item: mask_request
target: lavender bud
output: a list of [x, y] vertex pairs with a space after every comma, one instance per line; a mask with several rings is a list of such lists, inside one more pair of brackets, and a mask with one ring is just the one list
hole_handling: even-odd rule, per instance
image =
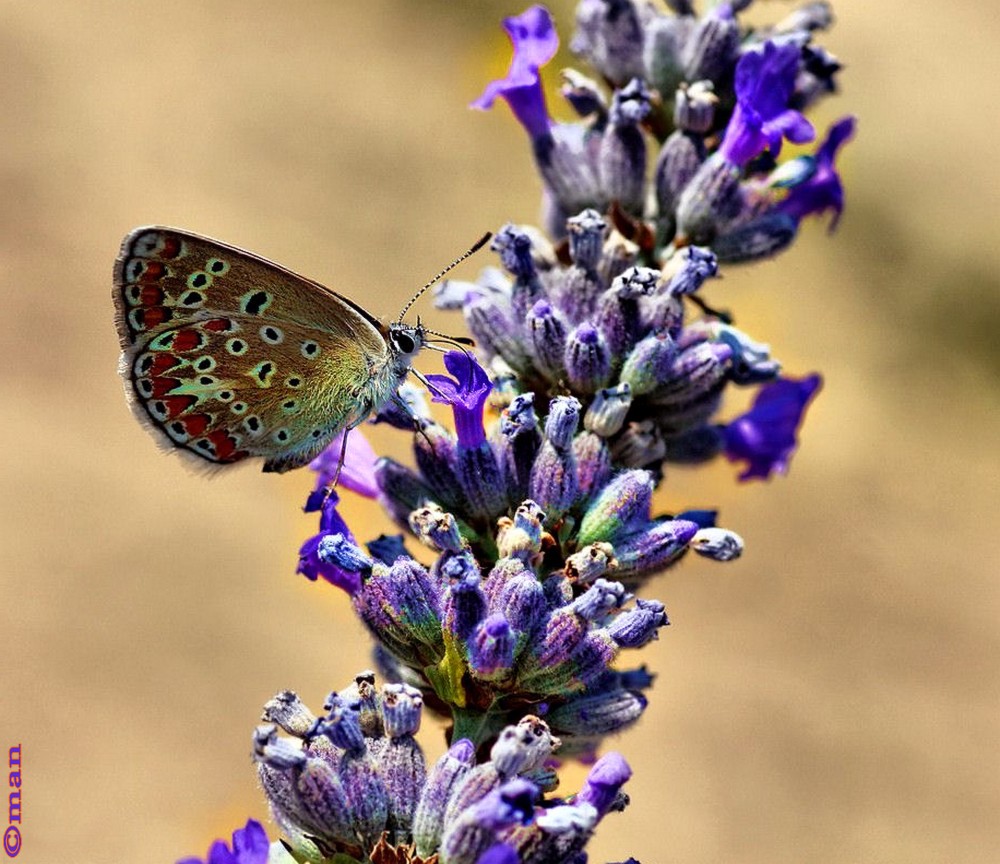
[[721, 153], [717, 152], [705, 161], [684, 188], [677, 201], [676, 212], [678, 239], [690, 243], [708, 244], [713, 241], [718, 225], [728, 223], [739, 215], [743, 207], [743, 199], [739, 181], [741, 168], [728, 162]]
[[588, 209], [567, 220], [567, 229], [569, 234], [570, 254], [573, 261], [577, 266], [587, 270], [595, 269], [599, 259], [607, 230], [608, 224], [601, 214], [595, 210]]
[[611, 450], [614, 461], [629, 468], [639, 468], [656, 465], [662, 461], [666, 451], [666, 446], [661, 433], [653, 421], [648, 419], [629, 424], [625, 431], [615, 440]]
[[639, 245], [625, 238], [618, 230], [613, 230], [603, 246], [601, 259], [598, 264], [597, 271], [600, 278], [605, 284], [612, 284], [617, 277], [630, 267], [634, 266], [639, 254]]
[[457, 521], [453, 515], [444, 511], [437, 505], [430, 505], [413, 511], [409, 516], [409, 525], [412, 532], [427, 546], [438, 551], [458, 552], [465, 548], [466, 544], [460, 535]]
[[570, 50], [575, 54], [585, 57], [590, 64], [614, 84], [620, 84], [642, 73], [642, 56], [643, 32], [638, 10], [631, 0], [585, 0], [578, 5], [576, 15], [576, 28], [570, 43]]
[[617, 539], [631, 533], [648, 520], [654, 486], [652, 475], [645, 470], [629, 470], [618, 475], [602, 490], [583, 516], [577, 534], [577, 542], [581, 546], [603, 541], [615, 544]]
[[520, 340], [519, 328], [515, 326], [509, 301], [503, 302], [495, 295], [485, 295], [472, 299], [463, 309], [467, 325], [480, 349], [491, 355], [501, 355], [515, 370], [522, 370], [529, 367], [528, 359]]
[[574, 397], [556, 397], [550, 404], [550, 412], [546, 422], [546, 436], [533, 466], [530, 485], [530, 497], [543, 508], [547, 517], [555, 521], [569, 509], [577, 498], [579, 491], [575, 459], [570, 445], [579, 420], [580, 404]]
[[738, 534], [721, 528], [710, 527], [700, 529], [693, 538], [690, 544], [692, 549], [701, 556], [718, 561], [728, 561], [738, 559], [743, 552], [744, 542]]
[[534, 366], [550, 381], [559, 381], [565, 374], [564, 359], [567, 331], [564, 321], [548, 301], [538, 300], [529, 312], [526, 319], [526, 326], [530, 339], [530, 345]]
[[571, 610], [585, 620], [592, 622], [599, 622], [604, 620], [610, 611], [621, 607], [631, 596], [620, 583], [598, 578], [587, 590], [573, 601], [570, 605]]
[[538, 277], [532, 253], [532, 241], [526, 230], [508, 223], [496, 234], [490, 248], [499, 254], [502, 264], [516, 279], [511, 289], [510, 304], [516, 321], [521, 321], [529, 308], [544, 292]]
[[[600, 390], [596, 393], [584, 417], [584, 428], [604, 438], [611, 437], [621, 429], [632, 403], [632, 389], [627, 380], [613, 387]], [[578, 463], [581, 458], [577, 455]]]
[[432, 420], [422, 422], [419, 433], [413, 438], [413, 448], [415, 460], [421, 476], [435, 499], [450, 508], [464, 509], [464, 501], [456, 473], [456, 439], [445, 427]]
[[382, 458], [375, 463], [375, 472], [376, 482], [382, 494], [380, 500], [396, 522], [406, 527], [409, 513], [435, 498], [430, 489], [414, 472], [392, 459]]
[[457, 451], [457, 473], [468, 504], [467, 512], [471, 515], [483, 519], [490, 519], [506, 509], [507, 502], [504, 483], [496, 457], [490, 444], [485, 440], [475, 447], [466, 447], [459, 444]]
[[676, 342], [665, 332], [654, 332], [638, 342], [626, 359], [619, 375], [620, 380], [627, 385], [635, 396], [641, 396], [651, 392], [669, 375], [677, 354]]
[[495, 614], [486, 618], [477, 626], [469, 647], [469, 665], [471, 673], [477, 678], [488, 681], [500, 681], [510, 676], [514, 660], [515, 638], [510, 623], [501, 615]]
[[[605, 439], [590, 431], [584, 431], [575, 437], [573, 443], [573, 454], [577, 464], [577, 474], [580, 497], [585, 500], [606, 483], [612, 472], [611, 454]], [[614, 389], [621, 389], [621, 385]]]
[[370, 570], [375, 563], [373, 559], [341, 533], [324, 536], [319, 542], [317, 553], [319, 558], [323, 563], [336, 566], [349, 573], [363, 573]]
[[490, 793], [474, 805], [461, 812], [457, 819], [450, 820], [441, 840], [440, 851], [441, 860], [450, 864], [475, 864], [488, 849], [493, 846], [498, 831], [511, 825], [527, 823], [533, 816], [533, 805], [538, 793], [537, 787], [527, 781], [515, 779]]
[[672, 217], [676, 205], [681, 195], [698, 171], [703, 159], [703, 146], [695, 137], [681, 130], [675, 130], [664, 142], [659, 153], [655, 169], [654, 179], [658, 212], [661, 217]]
[[564, 82], [561, 88], [562, 95], [570, 104], [579, 116], [584, 118], [596, 114], [598, 123], [607, 115], [607, 103], [600, 88], [596, 82], [573, 69], [564, 69], [561, 74]]
[[649, 92], [640, 78], [633, 78], [626, 87], [615, 92], [609, 116], [610, 122], [602, 139], [598, 165], [602, 183], [606, 196], [628, 212], [641, 213], [644, 201], [646, 154], [646, 143], [639, 123], [649, 114], [651, 108]]
[[619, 614], [607, 627], [608, 633], [617, 644], [624, 648], [640, 648], [652, 640], [658, 638], [658, 629], [669, 623], [663, 604], [658, 601], [637, 598], [634, 607]]
[[439, 845], [447, 803], [451, 793], [475, 763], [475, 747], [469, 739], [460, 739], [452, 744], [448, 751], [441, 757], [430, 771], [413, 820], [413, 837], [417, 854], [424, 858], [429, 858]]
[[684, 520], [665, 520], [655, 524], [649, 529], [615, 544], [615, 552], [620, 565], [615, 575], [629, 584], [647, 574], [662, 569], [682, 556], [700, 527], [695, 523]]
[[[681, 55], [696, 25], [695, 19], [688, 17], [661, 16], [654, 16], [647, 24], [643, 59], [649, 82], [664, 96], [674, 93], [685, 77]], [[690, 11], [682, 14], [689, 17]]]
[[389, 535], [383, 534], [365, 544], [373, 558], [388, 566], [392, 565], [398, 557], [407, 555], [402, 534]]
[[666, 406], [684, 405], [694, 402], [703, 396], [714, 392], [725, 378], [733, 351], [729, 346], [719, 343], [702, 342], [685, 349], [676, 357], [667, 374], [651, 394], [651, 399], [659, 405]]
[[683, 131], [704, 134], [711, 129], [714, 121], [715, 107], [718, 103], [718, 98], [714, 92], [714, 86], [711, 80], [701, 80], [689, 85], [683, 82], [676, 92], [674, 109], [674, 126]]
[[551, 734], [548, 723], [533, 715], [526, 715], [515, 725], [505, 727], [500, 733], [490, 752], [490, 758], [496, 770], [501, 778], [511, 777], [541, 767], [562, 742]]
[[544, 512], [538, 504], [529, 499], [524, 502], [516, 509], [514, 519], [502, 518], [498, 521], [497, 541], [498, 553], [502, 558], [515, 557], [531, 563], [538, 555], [542, 547]]
[[317, 718], [305, 705], [294, 691], [287, 690], [278, 693], [265, 704], [261, 719], [279, 726], [287, 733], [301, 738], [312, 728]]
[[563, 571], [568, 579], [577, 584], [587, 584], [617, 567], [617, 561], [614, 555], [614, 548], [610, 543], [602, 542], [596, 542], [586, 546], [579, 551], [567, 557], [564, 566]]
[[609, 752], [603, 756], [592, 766], [580, 791], [574, 798], [574, 804], [589, 804], [601, 815], [607, 813], [614, 803], [622, 786], [631, 778], [632, 770], [626, 761], [618, 752]]
[[527, 571], [522, 575], [509, 579], [497, 593], [495, 602], [491, 606], [492, 610], [503, 615], [515, 631], [531, 636], [541, 626], [547, 616], [547, 605], [543, 586], [531, 572]]
[[481, 588], [478, 576], [470, 576], [460, 581], [451, 584], [445, 592], [444, 610], [441, 626], [461, 643], [467, 641], [476, 627], [486, 614], [486, 600]]
[[597, 323], [605, 338], [615, 366], [620, 365], [622, 359], [635, 343], [640, 329], [640, 319], [638, 298], [651, 295], [657, 287], [661, 274], [659, 270], [642, 267], [631, 267], [617, 277], [609, 290], [604, 293], [599, 300], [597, 312]]
[[420, 728], [423, 701], [420, 691], [405, 684], [389, 684], [382, 686], [382, 712], [385, 735], [392, 739], [415, 735]]
[[721, 233], [713, 240], [713, 247], [721, 260], [734, 263], [763, 259], [774, 255], [789, 246], [796, 237], [798, 229], [798, 221], [789, 214], [774, 212], [765, 214], [735, 229]]
[[724, 77], [734, 66], [739, 47], [740, 37], [739, 25], [734, 16], [730, 5], [722, 3], [702, 18], [693, 35], [686, 45], [683, 54], [683, 60], [687, 80], [692, 81], [703, 79], [718, 79]]
[[695, 246], [687, 246], [675, 253], [671, 258], [665, 268], [670, 276], [666, 292], [675, 297], [687, 296], [697, 291], [705, 281], [718, 275], [718, 265], [716, 256], [711, 249]]
[[549, 716], [553, 725], [568, 735], [592, 736], [605, 735], [619, 732], [637, 721], [646, 707], [647, 699], [640, 694], [626, 690], [611, 690], [570, 700], [552, 711]]
[[591, 324], [585, 321], [576, 327], [571, 333], [567, 342], [565, 354], [565, 367], [570, 384], [575, 390], [591, 393], [607, 385], [611, 375], [611, 357], [606, 341], [600, 332]]

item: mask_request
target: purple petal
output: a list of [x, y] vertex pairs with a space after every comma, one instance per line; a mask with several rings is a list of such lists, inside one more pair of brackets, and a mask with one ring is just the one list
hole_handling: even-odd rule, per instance
[[840, 120], [831, 127], [826, 138], [815, 154], [815, 169], [805, 182], [791, 188], [786, 198], [777, 205], [776, 209], [797, 219], [813, 214], [832, 210], [834, 214], [829, 227], [832, 232], [836, 226], [844, 207], [844, 193], [841, 181], [834, 164], [839, 149], [853, 136], [856, 125], [856, 118], [848, 116]]
[[787, 138], [796, 143], [803, 143], [813, 139], [815, 135], [812, 125], [798, 112], [788, 108], [788, 103], [793, 92], [801, 58], [801, 49], [793, 44], [768, 41], [761, 46], [745, 52], [738, 61], [735, 76], [737, 105], [727, 126], [720, 149], [727, 161], [741, 166], [768, 147], [775, 156], [780, 151], [782, 139]]
[[471, 103], [471, 107], [483, 110], [489, 109], [498, 95], [507, 101], [516, 117], [534, 139], [547, 134], [550, 123], [538, 72], [539, 68], [549, 62], [557, 51], [559, 42], [552, 19], [545, 7], [539, 5], [530, 8], [520, 15], [505, 19], [503, 23], [512, 43], [513, 55], [507, 75], [488, 84], [481, 96]]
[[454, 377], [436, 374], [426, 376], [437, 392], [432, 391], [432, 401], [452, 405], [456, 431], [459, 442], [464, 447], [475, 448], [486, 439], [483, 423], [483, 409], [492, 387], [489, 377], [483, 368], [465, 351], [448, 351], [444, 357], [445, 366]]
[[239, 864], [266, 864], [269, 852], [269, 843], [267, 835], [260, 823], [250, 818], [244, 828], [235, 830], [232, 836], [232, 848], [237, 857]]
[[821, 378], [817, 373], [800, 380], [780, 379], [759, 390], [751, 410], [724, 427], [725, 453], [730, 461], [746, 460], [747, 465], [739, 479], [743, 481], [755, 478], [768, 479], [773, 472], [785, 473], [790, 459], [797, 445], [796, 435], [808, 404], [821, 385]]
[[314, 490], [310, 495], [304, 508], [306, 512], [314, 512], [320, 508], [326, 495], [326, 491], [336, 474], [343, 444], [343, 435], [348, 435], [343, 467], [342, 466], [337, 484], [367, 498], [375, 498], [378, 493], [378, 489], [375, 479], [374, 465], [378, 458], [368, 441], [358, 429], [339, 433], [321, 453], [313, 459], [309, 467], [318, 474]]

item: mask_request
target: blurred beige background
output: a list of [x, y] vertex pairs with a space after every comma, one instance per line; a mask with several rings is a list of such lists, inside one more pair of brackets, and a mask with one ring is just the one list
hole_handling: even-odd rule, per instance
[[[294, 687], [313, 705], [368, 663], [368, 642], [342, 594], [294, 575], [297, 546], [315, 527], [298, 509], [313, 480], [305, 471], [274, 478], [246, 468], [208, 481], [158, 449], [128, 414], [117, 375], [109, 273], [122, 235], [138, 223], [174, 224], [245, 246], [356, 297], [382, 316], [488, 227], [535, 219], [538, 187], [521, 131], [503, 110], [480, 116], [463, 107], [505, 63], [506, 43], [495, 23], [521, 4], [422, 2], [6, 2], [0, 3], [0, 441], [3, 447], [0, 567], [0, 751], [19, 741], [24, 748], [23, 862], [171, 862], [265, 811], [249, 760], [249, 737], [262, 703], [279, 688]], [[820, 126], [849, 111], [861, 116], [859, 139], [844, 152], [849, 205], [837, 236], [810, 223], [793, 251], [762, 267], [729, 270], [707, 297], [737, 310], [741, 326], [772, 345], [793, 374], [822, 369], [826, 379], [787, 479], [737, 486], [733, 465], [672, 473], [661, 496], [664, 509], [714, 505], [749, 544], [745, 558], [730, 567], [692, 559], [646, 592], [666, 601], [673, 624], [641, 658], [659, 675], [644, 722], [616, 743], [636, 768], [629, 811], [602, 824], [591, 859], [660, 862], [992, 862], [1000, 851], [998, 744], [998, 333], [998, 22], [988, 4], [837, 1], [839, 25], [822, 40], [846, 62], [842, 94], [815, 117]], [[367, 536], [383, 527], [373, 504], [350, 501], [346, 514]], [[401, 452], [403, 441], [391, 431], [373, 435], [377, 447]], [[552, 6], [566, 38], [573, 4], [560, 0]], [[420, 314], [454, 331], [459, 320], [434, 314], [427, 301]], [[779, 16], [792, 4], [761, 2], [760, 14]], [[423, 741], [436, 754], [441, 734], [428, 723]], [[462, 270], [470, 278], [490, 255]]]

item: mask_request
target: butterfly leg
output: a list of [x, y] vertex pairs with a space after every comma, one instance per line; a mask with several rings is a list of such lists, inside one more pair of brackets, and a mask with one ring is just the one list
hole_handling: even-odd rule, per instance
[[413, 432], [422, 436], [429, 446], [432, 443], [424, 430], [425, 421], [413, 411], [411, 407], [403, 397], [396, 391], [393, 395], [392, 400], [411, 421], [413, 425]]

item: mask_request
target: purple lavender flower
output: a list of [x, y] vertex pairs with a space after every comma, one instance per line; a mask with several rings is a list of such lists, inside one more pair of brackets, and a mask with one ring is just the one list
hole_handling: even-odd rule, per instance
[[800, 380], [781, 379], [763, 387], [756, 396], [751, 410], [724, 427], [725, 454], [730, 461], [746, 460], [746, 468], [739, 478], [743, 481], [755, 478], [768, 479], [773, 472], [786, 473], [790, 459], [797, 445], [796, 434], [808, 404], [821, 385], [819, 374], [812, 374]]
[[[250, 819], [242, 829], [235, 830], [232, 835], [231, 849], [222, 839], [213, 842], [204, 860], [204, 864], [267, 864], [269, 851], [269, 842], [265, 831], [258, 821]], [[203, 864], [202, 859], [191, 857], [179, 860], [176, 864]]]
[[559, 40], [549, 12], [542, 6], [536, 4], [518, 16], [504, 19], [503, 24], [512, 42], [513, 56], [506, 76], [490, 83], [479, 98], [471, 106], [485, 111], [490, 108], [499, 95], [506, 100], [515, 116], [533, 139], [541, 138], [549, 132], [550, 121], [539, 76], [539, 69], [550, 61], [558, 49]]
[[326, 538], [340, 537], [353, 543], [354, 539], [352, 533], [337, 510], [338, 496], [331, 490], [322, 505], [319, 533], [306, 540], [302, 545], [299, 552], [299, 562], [296, 572], [301, 574], [311, 581], [315, 581], [320, 577], [352, 594], [358, 587], [358, 576], [337, 564], [321, 551]]
[[838, 152], [843, 145], [852, 138], [856, 127], [856, 118], [848, 116], [838, 121], [830, 128], [827, 137], [817, 150], [813, 159], [814, 169], [808, 179], [790, 189], [786, 198], [774, 208], [779, 212], [787, 214], [798, 220], [808, 215], [833, 210], [833, 216], [828, 227], [831, 232], [835, 229], [844, 207], [844, 193], [841, 181], [834, 164]]
[[432, 401], [450, 405], [453, 409], [457, 438], [464, 447], [477, 448], [485, 439], [483, 423], [483, 409], [493, 386], [486, 372], [467, 352], [449, 351], [444, 355], [444, 364], [454, 378], [438, 374], [431, 374], [426, 377], [433, 387]]
[[729, 163], [743, 166], [767, 147], [774, 157], [779, 154], [783, 137], [795, 143], [803, 143], [812, 140], [815, 135], [814, 129], [801, 113], [788, 107], [794, 88], [802, 51], [795, 44], [767, 41], [761, 47], [752, 49], [743, 54], [736, 66], [735, 89], [737, 101], [735, 110], [726, 128], [720, 151]]
[[[375, 481], [374, 466], [377, 458], [369, 443], [359, 430], [341, 432], [331, 442], [308, 466], [317, 473], [316, 484], [304, 508], [306, 512], [313, 512], [320, 509], [331, 485], [336, 477], [338, 485], [368, 498], [375, 498], [379, 490]], [[343, 439], [347, 434], [347, 444], [344, 450]], [[343, 450], [343, 465], [340, 464]]]

